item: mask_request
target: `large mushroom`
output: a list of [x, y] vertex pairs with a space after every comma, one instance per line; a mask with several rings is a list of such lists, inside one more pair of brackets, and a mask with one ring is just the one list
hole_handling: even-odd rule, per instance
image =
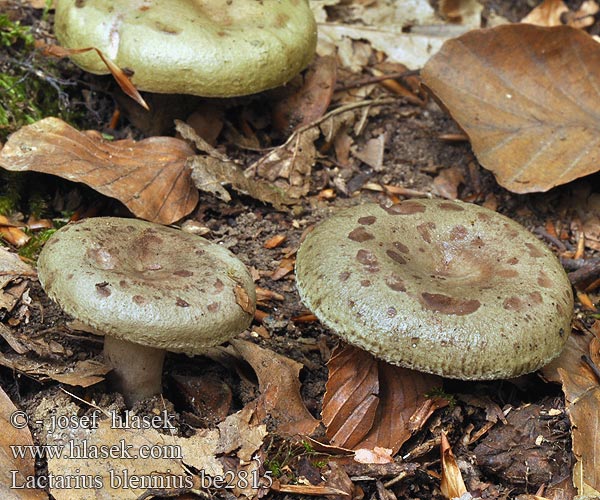
[[523, 227], [506, 217], [473, 204], [432, 199], [407, 201], [390, 207], [368, 204], [344, 210], [318, 225], [308, 235], [298, 251], [296, 267], [297, 286], [303, 301], [324, 324], [349, 343], [359, 347], [390, 363], [451, 378], [466, 379], [487, 379], [510, 378], [536, 370], [558, 355], [569, 337], [573, 306], [572, 289], [563, 268], [550, 250]]
[[104, 354], [106, 362], [113, 368], [113, 378], [117, 389], [122, 392], [128, 405], [161, 392], [162, 365], [166, 351], [199, 354], [209, 347], [223, 343], [247, 328], [252, 320], [255, 306], [255, 292], [252, 279], [244, 264], [228, 250], [205, 239], [182, 231], [139, 220], [110, 217], [99, 217], [67, 225], [56, 232], [45, 245], [38, 260], [39, 279], [48, 296], [57, 302], [65, 312], [105, 335]]
[[[94, 47], [119, 66], [132, 72], [131, 82], [141, 90], [160, 93], [177, 93], [211, 97], [223, 97], [248, 95], [284, 84], [308, 65], [314, 54], [316, 43], [316, 23], [306, 0], [201, 0], [193, 2], [186, 0], [159, 1], [155, 0], [56, 0], [55, 33], [62, 46], [75, 49]], [[72, 54], [72, 59], [85, 70], [97, 74], [108, 74], [108, 69], [95, 52]]]

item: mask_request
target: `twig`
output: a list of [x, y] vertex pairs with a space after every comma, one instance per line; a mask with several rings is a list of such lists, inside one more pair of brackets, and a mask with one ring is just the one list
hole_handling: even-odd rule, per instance
[[556, 246], [559, 251], [563, 252], [567, 250], [567, 246], [559, 239], [553, 235], [549, 233], [542, 227], [536, 227], [533, 231], [533, 233], [539, 236], [548, 242]]
[[597, 377], [598, 381], [600, 381], [600, 370], [593, 360], [586, 354], [585, 354], [581, 356], [581, 360], [584, 361]]
[[400, 79], [412, 76], [418, 76], [421, 70], [407, 70], [409, 71], [391, 73], [377, 76], [373, 76], [369, 77], [353, 82], [341, 85], [336, 87], [335, 91], [342, 91], [357, 88], [391, 79]]

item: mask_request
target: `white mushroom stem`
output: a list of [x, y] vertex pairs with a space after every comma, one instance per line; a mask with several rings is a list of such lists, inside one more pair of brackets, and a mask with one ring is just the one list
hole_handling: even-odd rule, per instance
[[123, 394], [126, 404], [130, 407], [137, 401], [162, 393], [162, 369], [166, 351], [158, 348], [149, 347], [112, 337], [106, 335], [104, 346], [104, 354], [105, 362], [113, 369], [110, 376], [113, 387]]

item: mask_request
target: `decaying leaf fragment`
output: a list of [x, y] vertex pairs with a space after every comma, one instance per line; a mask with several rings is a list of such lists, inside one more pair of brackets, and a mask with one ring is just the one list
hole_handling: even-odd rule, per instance
[[[194, 142], [203, 153], [190, 158], [188, 164], [192, 171], [192, 179], [199, 190], [211, 193], [224, 201], [230, 201], [231, 197], [223, 185], [228, 183], [237, 191], [247, 194], [253, 198], [271, 204], [278, 210], [283, 210], [286, 206], [297, 202], [299, 197], [307, 192], [309, 179], [296, 175], [298, 166], [304, 165], [302, 172], [307, 171], [305, 157], [301, 153], [297, 160], [296, 168], [288, 169], [282, 176], [288, 175], [287, 180], [279, 178], [279, 183], [275, 183], [272, 178], [264, 174], [269, 173], [263, 169], [259, 175], [255, 175], [258, 168], [262, 163], [269, 165], [269, 159], [275, 157], [282, 160], [286, 153], [294, 159], [294, 152], [299, 150], [292, 150], [285, 153], [287, 143], [268, 153], [245, 171], [242, 166], [208, 144], [194, 132], [192, 128], [182, 122], [177, 121], [176, 129], [184, 137]], [[298, 193], [293, 182], [305, 185], [306, 189]], [[308, 159], [314, 162], [315, 146], [311, 144], [307, 146], [314, 155]], [[277, 170], [276, 179], [281, 171]], [[309, 174], [312, 163], [308, 167]], [[313, 139], [318, 136], [318, 131]]]
[[239, 355], [250, 364], [256, 373], [259, 383], [260, 396], [255, 403], [257, 420], [262, 420], [268, 416], [273, 418], [277, 426], [277, 432], [282, 435], [293, 436], [311, 435], [320, 423], [309, 412], [303, 402], [300, 392], [300, 384], [299, 375], [302, 365], [293, 360], [266, 349], [260, 347], [250, 342], [235, 339], [230, 342]]
[[455, 458], [449, 443], [444, 432], [442, 432], [440, 450], [441, 454], [442, 476], [440, 488], [444, 496], [448, 499], [460, 498], [463, 494], [467, 493], [467, 489], [463, 480], [462, 475]]
[[136, 142], [132, 140], [107, 141], [96, 132], [80, 132], [58, 118], [45, 118], [12, 134], [0, 153], [0, 167], [13, 171], [34, 171], [58, 176], [74, 182], [80, 182], [105, 195], [119, 200], [138, 217], [151, 221], [166, 224], [173, 223], [192, 211], [198, 202], [198, 192], [191, 180], [190, 172], [185, 164], [186, 158], [194, 153], [184, 141], [170, 137], [153, 137]]
[[597, 171], [600, 167], [600, 45], [585, 32], [565, 26], [547, 28], [523, 24], [516, 24], [469, 32], [444, 44], [440, 52], [429, 60], [422, 72], [423, 82], [443, 104], [469, 137], [480, 164], [493, 172], [499, 184], [514, 192], [521, 193], [544, 191]]
[[[35, 461], [33, 457], [14, 457], [10, 447], [24, 447], [33, 445], [31, 433], [27, 426], [21, 429], [16, 428], [15, 425], [11, 425], [11, 416], [18, 410], [5, 392], [0, 387], [0, 420], [3, 430], [0, 436], [0, 498], [8, 500], [41, 500], [49, 498], [44, 491], [34, 488], [26, 488], [14, 489], [19, 486], [26, 484], [27, 480], [35, 475]], [[14, 475], [10, 471], [18, 471]]]
[[594, 374], [582, 362], [569, 370], [558, 368], [558, 372], [561, 378], [566, 401], [566, 407], [572, 426], [573, 452], [577, 460], [573, 470], [573, 481], [580, 495], [600, 495], [600, 469], [597, 464], [600, 459], [600, 386]]

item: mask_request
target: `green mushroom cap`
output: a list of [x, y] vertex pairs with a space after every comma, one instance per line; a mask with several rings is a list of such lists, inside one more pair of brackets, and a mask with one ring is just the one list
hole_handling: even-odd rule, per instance
[[244, 264], [229, 251], [200, 237], [171, 228], [140, 220], [110, 217], [86, 219], [63, 227], [50, 238], [40, 255], [38, 262], [39, 279], [44, 289], [68, 314], [111, 337], [146, 346], [194, 355], [202, 353], [205, 348], [223, 343], [247, 328], [252, 321], [255, 304], [254, 282]]
[[324, 324], [349, 343], [359, 347], [390, 363], [417, 370], [457, 379], [487, 379], [510, 378], [539, 369], [560, 353], [570, 333], [573, 305], [571, 285], [560, 263], [550, 250], [522, 226], [506, 217], [473, 204], [430, 199], [408, 201], [388, 207], [370, 203], [344, 210], [318, 225], [307, 236], [297, 253], [296, 272], [297, 286], [302, 300]]
[[[138, 89], [152, 92], [190, 94], [209, 97], [224, 97], [248, 95], [284, 84], [308, 65], [314, 55], [316, 43], [316, 23], [306, 0], [200, 0], [192, 2], [185, 0], [56, 0], [55, 33], [61, 45], [73, 49], [95, 47], [119, 66], [133, 72], [131, 79]], [[72, 55], [73, 61], [87, 71], [98, 74], [108, 74], [108, 69], [94, 51]]]

